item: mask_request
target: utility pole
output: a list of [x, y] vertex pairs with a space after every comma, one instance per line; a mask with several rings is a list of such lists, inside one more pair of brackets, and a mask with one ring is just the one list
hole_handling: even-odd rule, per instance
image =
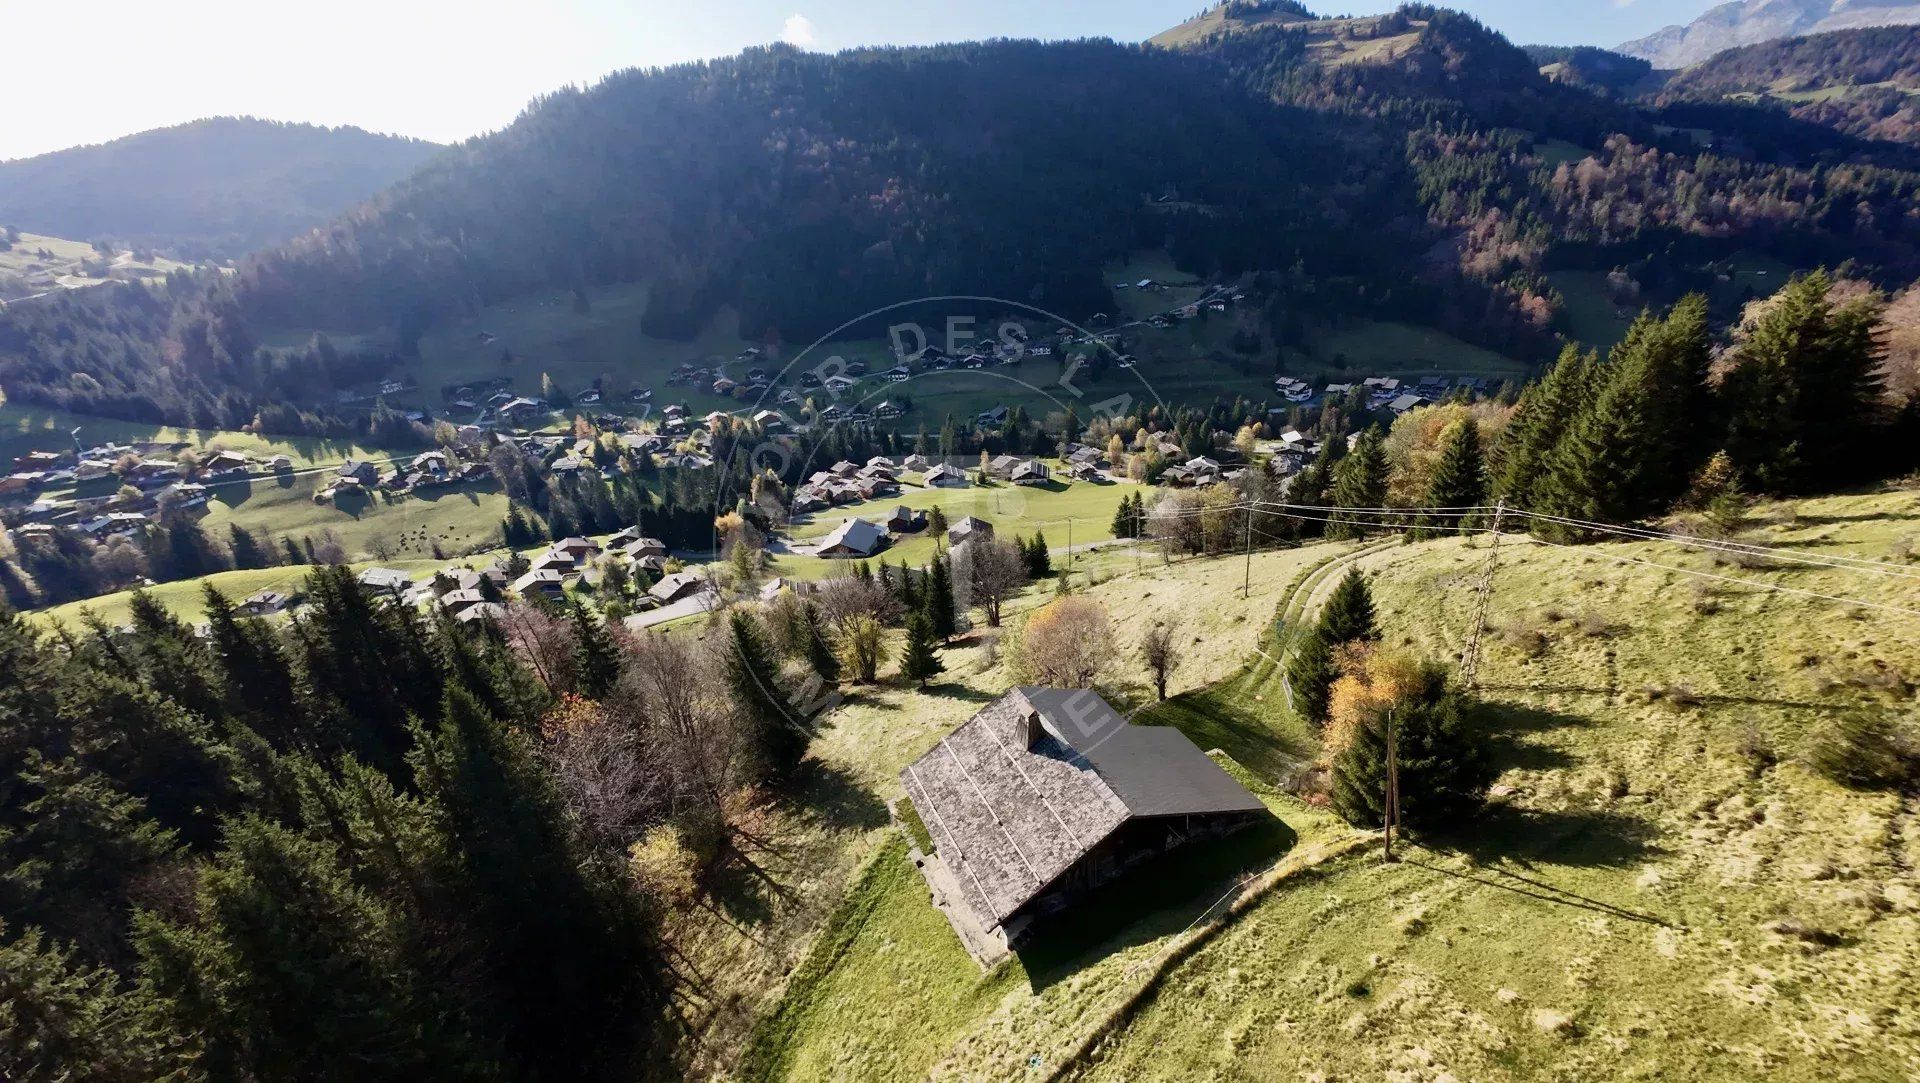
[[1496, 569], [1504, 515], [1504, 498], [1497, 503], [1492, 529], [1493, 535], [1489, 554], [1476, 588], [1476, 595], [1466, 648], [1463, 655], [1463, 675], [1465, 684], [1469, 691], [1478, 690], [1478, 667], [1481, 642], [1486, 624], [1494, 573]]
[[1393, 842], [1399, 819], [1399, 786], [1397, 752], [1397, 726], [1393, 712], [1390, 708], [1387, 714], [1385, 806], [1383, 817], [1384, 860], [1391, 863], [1398, 860], [1393, 851]]
[[1243, 598], [1250, 598], [1251, 540], [1251, 526], [1253, 515], [1253, 508], [1250, 503], [1244, 510], [1245, 515], [1244, 522], [1245, 569], [1243, 576]]

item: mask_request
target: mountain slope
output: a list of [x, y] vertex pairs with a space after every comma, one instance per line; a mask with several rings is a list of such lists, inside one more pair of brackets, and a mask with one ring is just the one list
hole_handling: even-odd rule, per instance
[[1728, 50], [1672, 79], [1663, 92], [1666, 99], [1716, 100], [1730, 98], [1775, 106], [1797, 118], [1863, 138], [1912, 143], [1920, 141], [1920, 27], [1885, 27], [1826, 33]]
[[1651, 61], [1657, 68], [1674, 69], [1696, 65], [1725, 50], [1786, 37], [1847, 29], [1920, 23], [1920, 4], [1907, 0], [1740, 0], [1713, 8], [1689, 24], [1669, 26], [1653, 34], [1618, 46], [1616, 51]]
[[30, 231], [93, 241], [103, 239], [146, 247], [165, 246], [189, 257], [230, 257], [287, 240], [331, 218], [406, 175], [442, 148], [434, 144], [359, 130], [221, 117], [145, 132], [110, 142], [0, 163], [0, 222]]

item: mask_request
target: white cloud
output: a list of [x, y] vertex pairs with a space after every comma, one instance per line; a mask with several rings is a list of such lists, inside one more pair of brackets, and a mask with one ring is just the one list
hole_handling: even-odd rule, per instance
[[813, 48], [817, 42], [817, 33], [813, 22], [803, 14], [796, 13], [787, 17], [782, 27], [781, 41], [800, 48]]

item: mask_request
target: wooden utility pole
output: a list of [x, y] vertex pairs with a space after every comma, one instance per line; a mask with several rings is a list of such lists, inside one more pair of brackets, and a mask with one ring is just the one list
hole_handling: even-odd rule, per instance
[[1489, 554], [1476, 588], [1476, 597], [1462, 667], [1464, 682], [1469, 691], [1477, 690], [1478, 666], [1481, 643], [1486, 624], [1494, 573], [1496, 569], [1504, 515], [1504, 498], [1497, 503], [1492, 529], [1493, 535]]
[[1387, 714], [1385, 807], [1383, 815], [1384, 827], [1384, 861], [1394, 862], [1398, 860], [1393, 851], [1393, 842], [1399, 819], [1399, 784], [1397, 754], [1397, 727], [1392, 709]]
[[1245, 559], [1245, 569], [1243, 579], [1243, 598], [1250, 598], [1251, 542], [1251, 526], [1253, 515], [1253, 509], [1250, 504], [1245, 510], [1244, 533]]

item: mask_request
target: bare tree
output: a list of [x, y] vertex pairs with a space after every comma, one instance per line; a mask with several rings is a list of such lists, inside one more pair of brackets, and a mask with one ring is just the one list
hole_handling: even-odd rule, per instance
[[897, 596], [876, 581], [848, 575], [829, 580], [822, 585], [814, 597], [822, 615], [837, 632], [844, 632], [860, 618], [869, 618], [883, 625], [897, 623], [904, 614]]
[[575, 641], [570, 622], [564, 617], [527, 603], [515, 601], [507, 606], [499, 624], [509, 645], [551, 693], [562, 694], [573, 690], [575, 683]]
[[1164, 702], [1167, 698], [1167, 688], [1170, 676], [1180, 661], [1175, 645], [1174, 626], [1168, 622], [1157, 622], [1145, 630], [1140, 640], [1139, 649], [1143, 660], [1152, 675], [1158, 698]]
[[630, 718], [618, 717], [596, 703], [569, 696], [542, 721], [543, 755], [553, 772], [560, 796], [582, 841], [593, 850], [617, 861], [670, 806], [674, 779], [659, 767], [660, 759], [650, 754], [642, 731]]
[[1051, 687], [1078, 689], [1091, 688], [1103, 673], [1114, 651], [1108, 614], [1101, 604], [1085, 596], [1069, 595], [1052, 601], [1027, 619], [1019, 643], [1019, 666], [1033, 683]]
[[1010, 541], [974, 539], [954, 550], [952, 559], [956, 586], [956, 598], [968, 597], [984, 609], [989, 627], [1000, 627], [1002, 604], [1029, 581], [1028, 565], [1018, 546]]

